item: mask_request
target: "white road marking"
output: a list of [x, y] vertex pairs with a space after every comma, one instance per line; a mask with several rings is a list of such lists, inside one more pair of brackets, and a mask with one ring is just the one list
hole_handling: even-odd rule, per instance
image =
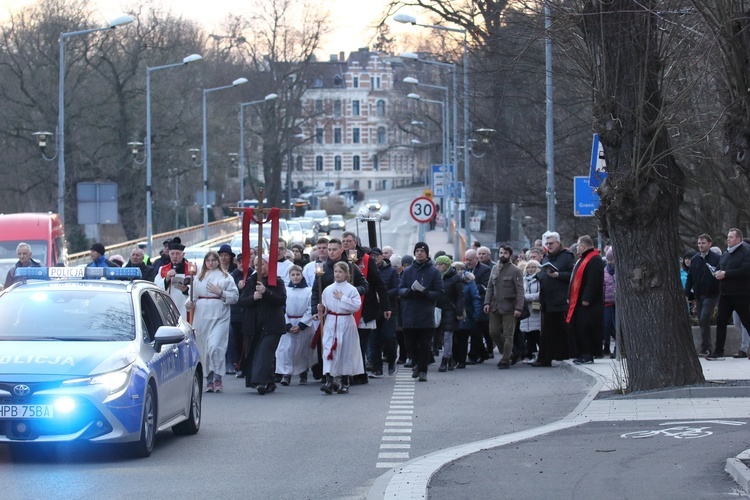
[[416, 382], [408, 372], [400, 372], [396, 374], [391, 400], [386, 418], [380, 450], [403, 450], [401, 451], [381, 451], [376, 462], [376, 468], [393, 468], [410, 459], [411, 437], [413, 423], [412, 418], [414, 411], [414, 397]]

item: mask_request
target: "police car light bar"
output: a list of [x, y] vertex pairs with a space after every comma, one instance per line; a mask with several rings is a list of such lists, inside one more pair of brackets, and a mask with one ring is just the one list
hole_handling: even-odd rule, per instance
[[80, 268], [58, 267], [17, 267], [15, 273], [16, 277], [27, 279], [47, 280], [56, 279], [96, 279], [123, 280], [141, 279], [142, 275], [140, 269], [135, 267], [131, 268], [96, 268], [92, 267]]

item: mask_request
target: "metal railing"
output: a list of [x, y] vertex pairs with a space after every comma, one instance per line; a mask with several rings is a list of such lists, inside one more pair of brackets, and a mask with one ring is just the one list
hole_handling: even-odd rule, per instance
[[[153, 247], [155, 255], [149, 257], [156, 258], [162, 246], [163, 241], [179, 236], [184, 246], [191, 246], [201, 244], [212, 246], [228, 241], [236, 233], [241, 229], [239, 215], [213, 222], [208, 224], [209, 240], [203, 240], [203, 224], [153, 235]], [[145, 241], [145, 237], [124, 242], [104, 247], [107, 257], [116, 254], [122, 255], [127, 261], [133, 249], [137, 247], [138, 242]], [[68, 266], [73, 267], [88, 264], [90, 260], [90, 251], [86, 251], [68, 255]]]

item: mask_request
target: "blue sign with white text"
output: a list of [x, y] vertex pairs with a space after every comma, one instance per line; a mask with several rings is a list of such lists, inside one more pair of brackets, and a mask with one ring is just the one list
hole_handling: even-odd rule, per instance
[[574, 179], [574, 215], [578, 217], [592, 217], [595, 211], [599, 206], [600, 201], [599, 197], [594, 188], [589, 185], [589, 178], [584, 176], [576, 176]]
[[603, 146], [601, 144], [598, 134], [593, 134], [592, 151], [589, 178], [589, 185], [593, 188], [598, 188], [607, 176], [606, 168], [606, 164]]

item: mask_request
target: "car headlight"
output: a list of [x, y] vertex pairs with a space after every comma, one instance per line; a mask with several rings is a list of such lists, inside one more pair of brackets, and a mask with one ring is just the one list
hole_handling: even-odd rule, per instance
[[129, 383], [132, 365], [132, 364], [120, 370], [89, 377], [68, 380], [63, 383], [63, 385], [70, 386], [93, 385], [102, 385], [107, 388], [110, 394], [116, 393], [124, 388]]

